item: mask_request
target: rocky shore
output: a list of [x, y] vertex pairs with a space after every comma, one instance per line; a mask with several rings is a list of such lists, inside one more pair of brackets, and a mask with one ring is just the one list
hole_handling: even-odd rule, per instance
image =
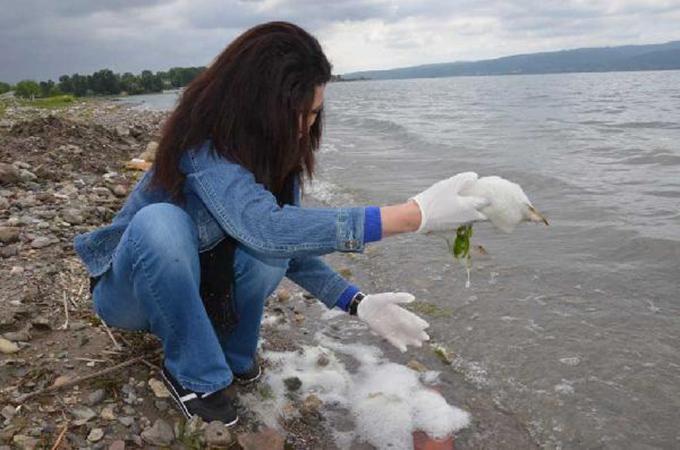
[[[322, 372], [330, 364], [349, 378], [358, 365], [343, 350], [332, 351], [334, 339], [356, 342], [359, 335], [377, 346], [368, 348], [381, 361], [380, 344], [354, 321], [342, 327], [336, 315], [286, 282], [269, 302], [263, 328], [262, 350], [267, 376], [254, 386], [230, 388], [239, 402], [240, 424], [227, 430], [219, 423], [186, 422], [175, 408], [159, 379], [160, 347], [156, 339], [146, 334], [109, 329], [92, 312], [87, 275], [72, 248], [72, 236], [109, 222], [142, 172], [125, 166], [133, 158], [150, 156], [165, 114], [102, 100], [77, 103], [54, 112], [9, 105], [0, 118], [0, 449], [83, 448], [95, 449], [160, 448], [327, 449], [342, 448], [373, 449], [357, 432], [345, 403], [324, 403], [316, 393], [312, 372]], [[458, 448], [476, 448], [506, 441], [507, 435], [499, 438], [498, 432], [511, 433], [510, 441], [531, 449], [533, 445], [524, 431], [512, 421], [480, 400], [478, 406], [495, 425], [475, 423], [463, 433]], [[439, 365], [439, 370], [452, 363], [445, 351], [432, 346], [432, 352], [407, 364], [424, 385], [441, 392], [439, 373], [425, 366]], [[437, 440], [415, 432], [415, 448], [454, 448], [451, 435]], [[285, 370], [274, 362], [297, 355], [313, 358], [306, 372]], [[352, 276], [352, 257], [344, 255], [331, 258], [346, 276]], [[315, 348], [326, 348], [321, 355], [311, 352]]]

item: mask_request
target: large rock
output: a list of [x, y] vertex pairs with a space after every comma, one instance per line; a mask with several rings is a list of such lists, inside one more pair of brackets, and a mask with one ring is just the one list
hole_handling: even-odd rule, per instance
[[18, 169], [12, 165], [4, 163], [0, 163], [0, 185], [7, 184], [13, 184], [17, 183], [20, 179], [20, 173]]
[[169, 446], [174, 440], [174, 435], [172, 427], [162, 419], [157, 419], [154, 423], [152, 427], [142, 432], [141, 436], [144, 441], [152, 445], [161, 446]]

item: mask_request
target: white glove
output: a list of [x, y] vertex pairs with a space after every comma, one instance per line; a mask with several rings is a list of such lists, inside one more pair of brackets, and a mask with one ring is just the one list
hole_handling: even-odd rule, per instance
[[404, 353], [407, 349], [407, 345], [422, 346], [422, 342], [429, 340], [429, 335], [424, 331], [430, 324], [413, 313], [399, 306], [400, 303], [409, 303], [415, 300], [414, 296], [408, 293], [382, 293], [380, 294], [366, 295], [357, 307], [357, 317], [368, 325], [370, 329], [388, 341]]
[[425, 233], [433, 231], [448, 231], [456, 228], [461, 224], [477, 221], [487, 220], [486, 216], [478, 211], [490, 204], [489, 200], [481, 197], [471, 196], [462, 196], [458, 194], [477, 181], [478, 175], [473, 172], [464, 172], [450, 178], [439, 181], [426, 190], [412, 198], [418, 205], [421, 211], [421, 223], [417, 233]]

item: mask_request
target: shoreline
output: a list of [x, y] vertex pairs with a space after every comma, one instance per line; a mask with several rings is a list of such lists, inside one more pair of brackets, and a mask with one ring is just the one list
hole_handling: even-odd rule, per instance
[[[73, 235], [108, 223], [122, 204], [140, 172], [124, 170], [124, 163], [144, 152], [148, 143], [155, 140], [166, 113], [142, 109], [111, 99], [87, 99], [56, 111], [10, 105], [0, 119], [0, 162], [13, 166], [17, 177], [0, 188], [0, 276], [4, 301], [0, 313], [0, 334], [17, 349], [0, 359], [0, 374], [5, 381], [0, 389], [4, 427], [0, 434], [0, 443], [27, 449], [40, 444], [51, 445], [60, 437], [75, 446], [95, 448], [147, 446], [151, 440], [164, 438], [152, 434], [171, 428], [173, 448], [204, 448], [207, 441], [220, 446], [200, 423], [185, 423], [169, 400], [157, 394], [158, 341], [145, 334], [110, 330], [115, 340], [92, 312], [86, 274], [70, 245]], [[287, 280], [268, 303], [263, 331], [263, 352], [301, 351], [302, 347], [318, 347], [327, 338], [336, 339], [340, 346], [357, 343], [377, 349], [383, 360], [414, 368], [417, 373], [440, 372], [431, 388], [471, 414], [472, 424], [455, 434], [456, 448], [536, 448], [525, 426], [482, 391], [466, 398], [456, 394], [456, 388], [468, 382], [432, 345], [402, 354], [376, 338], [354, 320], [329, 312]], [[285, 415], [275, 420], [280, 428], [268, 436], [291, 448], [335, 448], [333, 405], [319, 404], [304, 388], [286, 393]], [[266, 380], [251, 388], [232, 388], [249, 404], [238, 408], [243, 421], [230, 431], [230, 440], [243, 446], [247, 439], [261, 437], [266, 433], [254, 431], [264, 423], [261, 411], [255, 414], [252, 406], [269, 401]], [[19, 409], [8, 405], [21, 394], [75, 379], [150, 352], [152, 357], [107, 376], [102, 376], [24, 402]], [[328, 261], [344, 275], [372, 287], [369, 274], [362, 272], [362, 262], [350, 253], [329, 255]], [[354, 422], [344, 423], [351, 448], [373, 448], [359, 439]], [[336, 350], [331, 356], [342, 361], [350, 374], [356, 364]], [[270, 361], [263, 362], [273, 377], [279, 372]], [[123, 349], [115, 350], [114, 339]]]

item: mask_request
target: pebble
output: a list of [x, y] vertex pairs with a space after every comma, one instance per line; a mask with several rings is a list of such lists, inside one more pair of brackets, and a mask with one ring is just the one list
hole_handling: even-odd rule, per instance
[[90, 432], [87, 437], [87, 440], [91, 442], [97, 442], [101, 440], [104, 436], [104, 432], [103, 429], [99, 428], [93, 428]]
[[330, 362], [329, 358], [324, 354], [320, 354], [317, 359], [316, 363], [318, 367], [326, 367]]
[[20, 174], [18, 169], [12, 165], [4, 163], [0, 163], [0, 184], [14, 184], [20, 180]]
[[96, 405], [100, 403], [105, 399], [106, 395], [106, 393], [104, 389], [97, 389], [97, 390], [89, 394], [86, 402], [88, 406], [92, 406]]
[[28, 327], [24, 329], [19, 331], [13, 332], [8, 332], [3, 334], [4, 338], [10, 341], [16, 342], [20, 341], [21, 342], [25, 342], [30, 341], [31, 337], [30, 332], [29, 334]]
[[268, 427], [266, 427], [257, 432], [251, 433], [240, 433], [237, 437], [238, 442], [244, 450], [261, 450], [265, 449], [270, 450], [282, 450], [284, 447], [285, 439], [280, 433], [273, 429]]
[[72, 225], [76, 225], [84, 223], [84, 219], [81, 211], [77, 209], [73, 208], [68, 208], [63, 210], [61, 214], [64, 221]]
[[127, 194], [127, 188], [124, 186], [120, 184], [115, 184], [117, 185], [114, 185], [112, 190], [114, 194], [118, 197], [125, 197]]
[[31, 243], [31, 247], [37, 249], [43, 248], [48, 246], [52, 244], [53, 243], [52, 239], [47, 237], [42, 236], [34, 239]]
[[7, 354], [15, 353], [19, 351], [20, 349], [16, 344], [2, 337], [0, 337], [0, 353]]
[[297, 377], [290, 377], [283, 380], [286, 387], [289, 391], [297, 391], [302, 385], [302, 381]]
[[19, 177], [24, 181], [33, 181], [37, 180], [38, 177], [33, 173], [26, 169], [20, 169], [19, 172]]
[[96, 416], [95, 411], [88, 407], [80, 407], [78, 408], [74, 408], [69, 412], [77, 419], [73, 422], [77, 427], [84, 424]]
[[149, 387], [157, 398], [169, 398], [170, 394], [165, 386], [162, 381], [154, 378], [149, 378], [148, 383]]
[[100, 413], [100, 417], [105, 420], [111, 420], [111, 421], [116, 419], [116, 416], [114, 410], [115, 407], [112, 405], [107, 405], [102, 409]]
[[211, 421], [207, 426], [204, 432], [205, 439], [208, 446], [217, 447], [227, 447], [231, 445], [233, 440], [231, 435], [229, 431], [223, 423], [219, 421]]
[[158, 411], [163, 412], [168, 410], [169, 406], [168, 402], [164, 400], [158, 400], [153, 403]]
[[410, 360], [407, 364], [407, 368], [408, 367], [415, 371], [420, 372], [422, 373], [427, 371], [427, 367], [418, 361], [414, 359]]
[[126, 446], [125, 447], [125, 442], [121, 440], [117, 440], [115, 441], [114, 441], [109, 445], [108, 450], [125, 450]]
[[13, 436], [12, 441], [16, 447], [21, 450], [31, 450], [35, 449], [38, 443], [38, 440], [32, 437], [27, 436], [18, 434]]
[[[174, 440], [174, 434], [171, 426], [167, 422], [162, 419], [157, 419], [154, 423], [152, 427], [145, 430], [141, 433], [141, 436], [144, 441], [152, 445], [163, 446], [169, 446]], [[268, 447], [260, 447], [264, 449]]]
[[303, 412], [318, 413], [323, 403], [319, 398], [319, 397], [313, 394], [310, 394], [304, 399], [302, 408]]
[[17, 245], [13, 244], [12, 245], [8, 245], [3, 247], [0, 247], [0, 256], [4, 258], [8, 258], [12, 256], [14, 256], [18, 254], [18, 249]]
[[5, 419], [9, 421], [10, 420], [14, 417], [16, 413], [16, 409], [12, 406], [11, 405], [7, 405], [0, 410], [0, 415], [2, 415]]
[[18, 242], [20, 234], [20, 229], [15, 227], [0, 226], [0, 242], [7, 244], [9, 243]]
[[106, 187], [100, 186], [92, 188], [92, 192], [94, 193], [101, 196], [106, 196], [107, 198], [110, 194], [111, 196], [111, 191]]
[[128, 416], [122, 416], [118, 418], [118, 421], [122, 424], [127, 427], [131, 426], [134, 422], [134, 417]]

